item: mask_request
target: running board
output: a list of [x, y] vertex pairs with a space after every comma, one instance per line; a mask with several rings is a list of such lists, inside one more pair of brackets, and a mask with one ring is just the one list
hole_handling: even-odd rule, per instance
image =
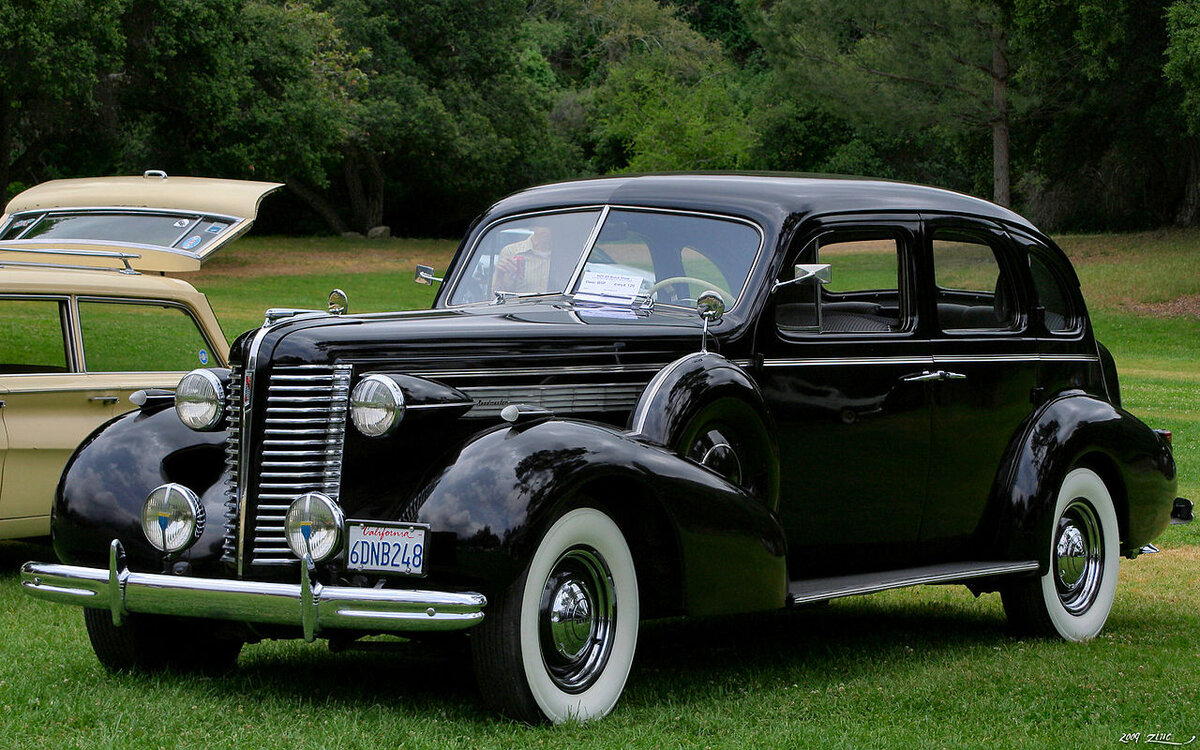
[[951, 563], [873, 573], [794, 581], [789, 583], [787, 602], [789, 606], [793, 605], [925, 584], [955, 583], [971, 579], [1010, 574], [1036, 572], [1040, 565], [1035, 561], [1010, 562], [973, 562]]

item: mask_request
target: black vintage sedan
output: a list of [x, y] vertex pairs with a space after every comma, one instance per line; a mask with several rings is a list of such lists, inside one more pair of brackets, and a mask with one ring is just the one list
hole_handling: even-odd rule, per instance
[[79, 448], [62, 477], [54, 510], [54, 546], [63, 564], [28, 563], [21, 578], [31, 596], [82, 606], [94, 651], [107, 668], [230, 668], [244, 643], [270, 638], [325, 638], [337, 649], [382, 632], [417, 639], [462, 631], [486, 700], [497, 710], [529, 722], [601, 717], [615, 706], [630, 670], [641, 618], [760, 611], [909, 585], [962, 583], [976, 592], [998, 592], [1017, 629], [1073, 641], [1098, 634], [1112, 606], [1120, 556], [1136, 557], [1170, 522], [1190, 520], [1192, 504], [1178, 497], [1170, 436], [1122, 410], [1114, 359], [1095, 339], [1073, 269], [1055, 244], [1014, 212], [943, 190], [880, 181], [754, 175], [661, 175], [586, 180], [533, 188], [499, 201], [470, 228], [443, 280], [421, 267], [416, 280], [441, 285], [432, 310], [352, 316], [336, 290], [326, 311], [276, 310], [232, 346], [229, 370], [195, 370], [173, 392], [143, 392], [140, 409], [106, 424]]

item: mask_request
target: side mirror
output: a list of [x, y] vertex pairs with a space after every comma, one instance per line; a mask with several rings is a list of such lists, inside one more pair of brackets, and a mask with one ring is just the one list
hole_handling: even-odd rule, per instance
[[433, 275], [434, 268], [424, 265], [417, 265], [414, 277], [414, 282], [418, 284], [431, 286], [435, 282], [442, 282], [443, 278], [437, 277]]
[[725, 310], [725, 304], [723, 299], [719, 293], [710, 290], [701, 294], [697, 300], [696, 306], [697, 312], [702, 319], [707, 323], [718, 324], [723, 317]]
[[703, 292], [698, 298], [696, 305], [697, 312], [703, 323], [701, 353], [707, 353], [707, 341], [710, 325], [719, 323], [722, 319], [726, 308], [723, 297], [716, 291], [711, 290]]
[[832, 272], [830, 264], [797, 264], [794, 268], [795, 276], [792, 282], [797, 282], [805, 280], [809, 278], [815, 278], [817, 282], [823, 285], [831, 283], [832, 279]]
[[335, 288], [330, 293], [328, 299], [328, 312], [332, 315], [342, 315], [348, 312], [348, 297], [344, 291]]
[[821, 286], [832, 282], [832, 272], [830, 264], [795, 264], [794, 269], [794, 277], [789, 280], [776, 282], [770, 291], [773, 293], [783, 287], [801, 282], [814, 277]]

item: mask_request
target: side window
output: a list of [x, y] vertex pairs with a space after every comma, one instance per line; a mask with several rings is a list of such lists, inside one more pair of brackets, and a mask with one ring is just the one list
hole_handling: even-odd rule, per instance
[[969, 232], [939, 229], [934, 231], [932, 244], [939, 324], [943, 330], [1010, 330], [1017, 321], [1017, 302], [1013, 281], [998, 262], [994, 249], [981, 237]]
[[80, 301], [78, 305], [85, 367], [91, 372], [185, 371], [204, 366], [218, 365], [193, 317], [181, 308], [165, 305], [102, 301]]
[[[831, 281], [821, 286], [813, 280], [794, 283], [780, 289], [776, 312], [776, 324], [782, 332], [860, 333], [887, 333], [902, 330], [904, 308], [901, 256], [901, 244], [897, 238], [881, 232], [839, 232], [819, 238], [811, 261], [830, 266]], [[785, 279], [792, 273], [789, 266]]]
[[1030, 253], [1030, 268], [1039, 304], [1043, 308], [1046, 328], [1052, 332], [1066, 332], [1075, 330], [1078, 325], [1071, 301], [1072, 297], [1061, 279], [1042, 258], [1035, 253]]
[[62, 302], [54, 300], [0, 299], [0, 374], [31, 374], [68, 372], [68, 365], [63, 327]]

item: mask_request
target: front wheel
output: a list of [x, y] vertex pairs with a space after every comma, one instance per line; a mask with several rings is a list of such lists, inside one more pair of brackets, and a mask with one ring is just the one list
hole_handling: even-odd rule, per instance
[[501, 713], [526, 722], [584, 720], [602, 717], [614, 707], [623, 689], [635, 651], [639, 618], [638, 588], [632, 555], [619, 527], [608, 515], [594, 507], [572, 509], [557, 519], [543, 537], [522, 576], [502, 595], [492, 598], [484, 621], [470, 633], [475, 670], [484, 700]]
[[1112, 607], [1117, 581], [1119, 554], [1118, 522], [1110, 492], [1098, 474], [1088, 468], [1076, 468], [1067, 474], [1059, 490], [1049, 540], [1050, 570], [1042, 577], [1018, 581], [1002, 591], [1002, 600], [1009, 619], [1018, 630], [1073, 641], [1089, 640], [1100, 632]]

